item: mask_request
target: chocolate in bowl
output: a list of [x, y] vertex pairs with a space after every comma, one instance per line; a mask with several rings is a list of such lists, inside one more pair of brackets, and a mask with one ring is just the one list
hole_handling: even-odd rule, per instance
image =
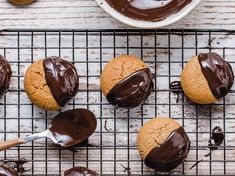
[[[191, 2], [186, 5], [182, 8], [178, 8], [173, 14], [172, 12], [163, 18], [160, 19], [162, 20], [146, 20], [134, 18], [132, 16], [132, 18], [122, 13], [121, 11], [115, 10], [114, 9], [111, 3], [113, 2], [118, 3], [120, 3], [119, 0], [95, 0], [101, 8], [105, 11], [110, 15], [121, 22], [127, 25], [138, 28], [145, 29], [154, 29], [163, 27], [174, 23], [178, 21], [184, 17], [194, 9], [201, 1], [202, 0], [190, 0]], [[143, 0], [138, 0], [138, 2], [143, 2]], [[120, 1], [125, 3], [125, 1], [124, 0], [120, 0]], [[144, 0], [147, 2], [149, 1]], [[178, 1], [179, 2], [182, 0]]]
[[174, 14], [175, 14], [181, 10], [194, 0], [117, 0], [106, 0], [107, 3], [113, 8], [124, 15], [129, 17], [135, 19], [146, 21], [153, 21], [151, 22], [161, 21]]

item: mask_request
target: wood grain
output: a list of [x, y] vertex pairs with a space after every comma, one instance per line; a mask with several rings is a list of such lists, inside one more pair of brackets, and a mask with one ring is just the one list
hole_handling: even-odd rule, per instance
[[24, 140], [25, 139], [22, 139], [18, 138], [20, 139], [16, 139], [5, 141], [1, 141], [0, 144], [0, 151], [8, 149], [12, 147], [14, 147], [21, 144], [25, 143]]
[[[124, 28], [128, 28], [127, 26], [119, 22], [111, 17], [102, 10], [97, 4], [94, 0], [38, 0], [34, 3], [26, 7], [17, 7], [7, 2], [7, 0], [0, 0], [0, 13], [1, 29], [6, 28], [77, 28]], [[224, 29], [234, 29], [235, 25], [235, 9], [234, 11], [235, 4], [235, 0], [228, 0], [224, 1], [218, 0], [202, 0], [201, 4], [192, 12], [186, 17], [180, 21], [168, 27], [169, 28], [206, 28], [213, 29], [211, 28]]]
[[[20, 137], [22, 138], [33, 133], [41, 132], [48, 128], [52, 118], [59, 112], [46, 112], [32, 105], [25, 92], [23, 84], [24, 74], [31, 62], [52, 55], [60, 56], [71, 61], [75, 60], [75, 65], [80, 76], [80, 90], [74, 100], [62, 110], [81, 108], [88, 108], [93, 111], [97, 118], [97, 130], [89, 139], [90, 147], [75, 147], [76, 152], [54, 146], [50, 140], [42, 139], [15, 147], [0, 153], [0, 160], [24, 158], [29, 161], [25, 166], [28, 171], [25, 175], [46, 176], [57, 176], [73, 166], [86, 166], [104, 175], [110, 176], [115, 174], [126, 176], [122, 165], [131, 168], [132, 175], [154, 175], [154, 171], [146, 167], [141, 161], [136, 145], [136, 136], [143, 123], [156, 116], [170, 116], [183, 125], [191, 141], [191, 149], [186, 161], [171, 173], [171, 175], [209, 175], [235, 175], [235, 162], [234, 158], [235, 140], [234, 130], [235, 124], [235, 97], [234, 90], [216, 105], [206, 106], [197, 106], [191, 103], [184, 97], [180, 95], [179, 103], [176, 103], [177, 95], [169, 91], [169, 82], [180, 80], [180, 75], [185, 62], [197, 53], [208, 52], [208, 43], [209, 37], [208, 32], [199, 32], [196, 40], [194, 32], [187, 33], [182, 37], [181, 32], [169, 34], [158, 32], [156, 37], [152, 35], [143, 36], [130, 34], [128, 38], [124, 35], [116, 35], [114, 44], [114, 37], [112, 32], [100, 36], [100, 32], [91, 32], [86, 38], [86, 32], [75, 32], [73, 41], [72, 32], [47, 32], [46, 38], [44, 32], [21, 32], [18, 39], [18, 32], [2, 32], [0, 36], [0, 53], [6, 57], [12, 66], [13, 75], [9, 90], [4, 97], [0, 98], [0, 140], [6, 140]], [[151, 71], [155, 74], [155, 90], [145, 104], [131, 110], [117, 109], [110, 105], [100, 91], [100, 73], [105, 64], [115, 55], [123, 54], [128, 52], [142, 58], [150, 67]], [[211, 45], [214, 51], [227, 59], [235, 69], [235, 49], [234, 51], [235, 35], [224, 32], [211, 32], [212, 41]], [[208, 153], [208, 141], [211, 129], [216, 126], [221, 126], [227, 135], [221, 147], [213, 153], [212, 159], [203, 157]], [[198, 160], [205, 159], [199, 166], [190, 170], [191, 166]], [[171, 41], [169, 46], [168, 40], [170, 36]]]

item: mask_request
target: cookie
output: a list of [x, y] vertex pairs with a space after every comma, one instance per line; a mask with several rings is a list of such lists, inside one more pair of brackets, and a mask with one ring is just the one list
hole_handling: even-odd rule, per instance
[[58, 57], [49, 57], [44, 59], [39, 60], [30, 65], [26, 72], [25, 76], [24, 83], [25, 90], [30, 100], [37, 106], [43, 109], [50, 110], [56, 110], [60, 109], [64, 106], [77, 94], [79, 85], [79, 78], [75, 67], [68, 61], [62, 59]]
[[90, 176], [100, 176], [98, 173], [87, 168], [83, 167], [76, 167], [72, 168], [68, 170], [65, 171], [64, 176], [74, 176], [78, 175], [77, 176], [81, 175], [82, 176], [82, 175], [87, 176], [85, 175]]
[[1, 162], [0, 163], [0, 176], [19, 176], [19, 174], [9, 165], [5, 163]]
[[139, 152], [142, 158], [147, 166], [158, 171], [169, 171], [175, 168], [184, 161], [188, 154], [190, 149], [190, 141], [182, 126], [174, 120], [170, 118], [163, 117], [159, 117], [150, 120], [143, 125], [138, 134], [137, 139], [137, 144]]
[[192, 101], [198, 104], [209, 104], [214, 103], [218, 101], [222, 98], [226, 96], [231, 89], [234, 82], [234, 76], [232, 68], [228, 62], [221, 58], [218, 54], [214, 53], [204, 53], [192, 58], [186, 65], [182, 72], [181, 77], [181, 86], [186, 96]]
[[9, 87], [12, 74], [11, 66], [10, 65], [6, 59], [1, 55], [0, 56], [0, 97], [4, 95], [4, 94], [8, 89]]
[[28, 4], [34, 1], [35, 0], [9, 0], [10, 2], [18, 5], [23, 5]]
[[141, 60], [135, 56], [127, 55], [122, 55], [112, 59], [104, 68], [101, 75], [101, 89], [103, 93], [107, 98], [110, 103], [118, 107], [127, 108], [132, 108], [137, 106], [146, 100], [151, 93], [153, 89], [154, 85], [152, 80], [153, 76], [150, 70], [146, 64]]

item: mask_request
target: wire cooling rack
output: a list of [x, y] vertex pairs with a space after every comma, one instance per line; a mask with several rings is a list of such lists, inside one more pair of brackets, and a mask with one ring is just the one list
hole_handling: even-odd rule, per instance
[[[180, 74], [186, 62], [193, 56], [199, 53], [212, 51], [216, 52], [230, 62], [233, 68], [235, 63], [235, 31], [205, 30], [84, 30], [2, 30], [0, 34], [0, 53], [6, 57], [12, 66], [13, 74], [10, 89], [0, 101], [0, 139], [5, 140], [17, 137], [23, 137], [30, 134], [40, 132], [47, 128], [51, 120], [58, 112], [50, 112], [38, 109], [28, 99], [23, 87], [24, 74], [28, 66], [35, 60], [53, 55], [62, 57], [74, 63], [80, 76], [80, 90], [75, 99], [66, 106], [63, 110], [75, 108], [88, 108], [96, 114], [98, 125], [96, 132], [89, 138], [88, 145], [76, 147], [72, 150], [64, 149], [55, 146], [48, 140], [44, 139], [16, 147], [0, 153], [0, 159], [19, 159], [24, 158], [28, 161], [24, 166], [27, 171], [22, 175], [41, 175], [56, 176], [61, 175], [65, 170], [75, 166], [84, 166], [97, 171], [103, 175], [153, 175], [162, 174], [145, 167], [139, 156], [135, 142], [137, 133], [145, 121], [157, 116], [168, 116], [175, 119], [184, 126], [192, 142], [191, 150], [187, 159], [183, 165], [165, 175], [235, 175], [235, 110], [235, 97], [233, 91], [224, 99], [214, 105], [200, 106], [190, 103], [185, 97], [180, 95], [180, 99], [177, 104], [177, 96], [169, 88], [169, 83], [180, 79]], [[142, 105], [134, 109], [127, 110], [123, 109], [117, 109], [110, 105], [100, 91], [99, 80], [103, 66], [112, 58], [121, 54], [133, 54], [141, 58], [147, 63], [154, 74], [155, 88], [148, 100]], [[225, 140], [218, 150], [214, 152], [212, 156], [207, 158], [197, 166], [190, 170], [191, 166], [198, 160], [202, 159], [208, 152], [207, 146], [210, 133], [215, 126], [221, 126], [225, 133]]]

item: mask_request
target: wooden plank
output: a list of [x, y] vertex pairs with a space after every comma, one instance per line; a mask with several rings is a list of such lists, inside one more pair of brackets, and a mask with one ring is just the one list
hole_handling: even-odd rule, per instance
[[[59, 32], [47, 32], [47, 46], [52, 48], [45, 48], [45, 32], [27, 32], [21, 33], [18, 50], [17, 33], [11, 33], [5, 32], [0, 35], [0, 54], [4, 54], [11, 63], [13, 71], [13, 76], [10, 86], [10, 91], [6, 93], [6, 98], [2, 97], [0, 101], [0, 139], [11, 139], [18, 136], [23, 137], [30, 134], [43, 131], [48, 127], [51, 120], [58, 112], [46, 112], [32, 105], [24, 90], [23, 84], [24, 74], [30, 63], [47, 55], [56, 55], [60, 52], [62, 57], [71, 61], [74, 54], [75, 65], [80, 76], [80, 89], [84, 90], [88, 89], [94, 91], [79, 91], [76, 97], [74, 107], [72, 102], [63, 109], [80, 108], [88, 108], [96, 114], [98, 125], [96, 131], [89, 139], [89, 143], [95, 147], [83, 148], [77, 148], [77, 152], [60, 149], [54, 146], [50, 141], [45, 145], [45, 138], [31, 143], [25, 144], [18, 148], [14, 148], [0, 153], [0, 160], [5, 158], [10, 159], [25, 158], [30, 161], [26, 165], [26, 169], [31, 170], [27, 174], [55, 176], [74, 165], [88, 167], [102, 174], [114, 175], [114, 169], [117, 174], [127, 175], [121, 165], [130, 166], [132, 174], [142, 175], [142, 163], [136, 147], [136, 136], [143, 122], [156, 116], [170, 116], [178, 120], [184, 127], [187, 132], [192, 143], [191, 151], [184, 165], [185, 175], [194, 175], [198, 172], [199, 176], [211, 173], [219, 175], [229, 174], [235, 175], [234, 149], [235, 145], [234, 135], [235, 117], [234, 107], [235, 103], [235, 97], [234, 90], [226, 97], [225, 101], [221, 100], [220, 105], [206, 106], [196, 106], [191, 104], [180, 94], [180, 102], [176, 103], [177, 95], [168, 91], [169, 82], [179, 80], [183, 62], [188, 60], [198, 52], [208, 52], [208, 32], [203, 32], [198, 35], [197, 51], [195, 33], [186, 34], [182, 39], [181, 32], [171, 34], [171, 45], [172, 49], [168, 50], [168, 35], [157, 35], [155, 44], [155, 35], [144, 36], [142, 41], [140, 36], [130, 35], [128, 41], [126, 36], [116, 36], [115, 43], [118, 48], [114, 48], [112, 32], [101, 37], [99, 32], [93, 33], [86, 38], [86, 32], [76, 32], [74, 38], [74, 51], [72, 47], [72, 32], [61, 32], [61, 44], [59, 49]], [[156, 91], [151, 94], [145, 105], [130, 110], [122, 109], [114, 109], [100, 92], [99, 75], [103, 66], [114, 56], [114, 50], [116, 55], [127, 53], [127, 40], [129, 45], [129, 53], [141, 57], [149, 65], [152, 72], [156, 74]], [[211, 129], [209, 127], [221, 126], [226, 132], [225, 143], [218, 150], [214, 152], [211, 161], [207, 158], [194, 169], [190, 169], [197, 159], [201, 159], [209, 152], [207, 147]], [[233, 43], [235, 43], [235, 36], [224, 33], [212, 33], [212, 46], [220, 49], [212, 50], [223, 56], [229, 61], [233, 61], [234, 55]], [[183, 169], [181, 165], [171, 173], [177, 175], [181, 175]], [[154, 174], [154, 171], [144, 166], [143, 173], [147, 175]], [[100, 52], [100, 39], [104, 48]], [[111, 132], [106, 131], [105, 123]], [[84, 62], [88, 55], [88, 63]], [[235, 63], [233, 62], [231, 67], [235, 68]], [[184, 38], [184, 46], [181, 45]], [[157, 57], [155, 61], [155, 51]], [[170, 57], [171, 63], [167, 58]]]
[[[105, 13], [97, 4], [94, 0], [38, 0], [34, 3], [26, 7], [17, 7], [9, 3], [5, 0], [1, 0], [0, 5], [0, 13], [1, 29], [6, 28], [128, 28], [126, 25], [122, 24]], [[235, 0], [219, 1], [221, 0], [202, 0], [201, 4], [192, 12], [186, 17], [179, 22], [167, 27], [170, 28], [201, 28], [234, 29], [235, 25], [235, 9], [234, 11], [235, 4]]]

